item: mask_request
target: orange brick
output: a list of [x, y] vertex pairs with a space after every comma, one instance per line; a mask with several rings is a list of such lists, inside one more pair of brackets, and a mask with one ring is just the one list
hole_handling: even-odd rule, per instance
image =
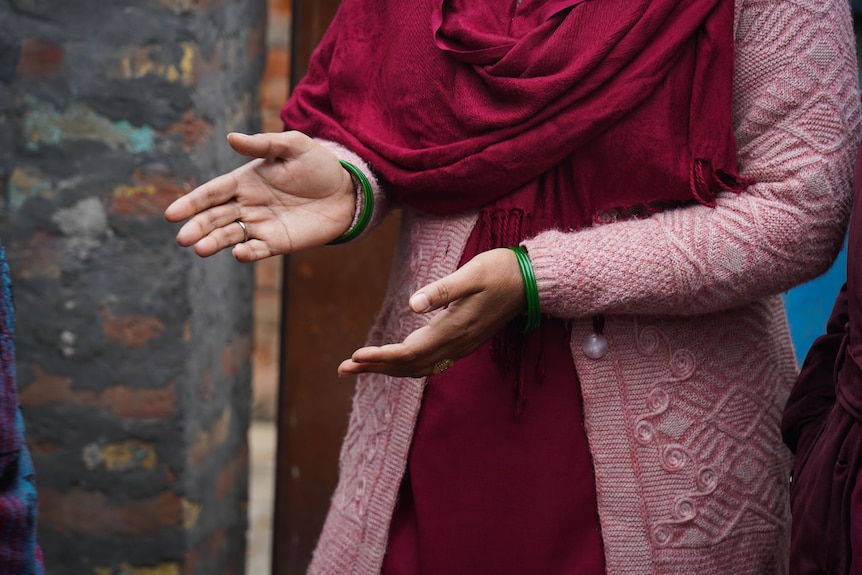
[[211, 137], [213, 130], [213, 125], [209, 122], [196, 116], [194, 109], [185, 111], [182, 122], [172, 125], [167, 132], [169, 134], [178, 134], [182, 135], [184, 148], [188, 151], [193, 149]]
[[131, 314], [119, 317], [115, 317], [108, 309], [102, 313], [105, 332], [109, 338], [127, 347], [134, 348], [145, 346], [150, 340], [161, 336], [165, 328], [164, 323], [155, 317], [141, 316]]
[[64, 403], [98, 408], [123, 418], [134, 419], [159, 419], [172, 415], [177, 405], [176, 382], [171, 382], [166, 388], [146, 389], [136, 389], [123, 386], [112, 386], [98, 393], [91, 390], [73, 390], [72, 379], [48, 373], [37, 364], [34, 369], [37, 375], [30, 382], [22, 382], [22, 387], [19, 393], [19, 401], [24, 408], [35, 407], [51, 403]]
[[167, 491], [147, 499], [119, 502], [112, 501], [102, 493], [76, 488], [64, 493], [45, 486], [40, 486], [39, 495], [39, 522], [58, 532], [70, 534], [90, 534], [99, 533], [117, 535], [142, 535], [157, 532], [167, 527], [178, 525], [182, 525], [182, 500], [175, 492]]
[[33, 38], [26, 38], [22, 43], [17, 69], [18, 74], [30, 77], [46, 77], [56, 74], [62, 69], [65, 59], [65, 51], [61, 46], [45, 43]]
[[188, 453], [188, 461], [190, 465], [196, 466], [202, 462], [207, 456], [224, 443], [228, 436], [232, 419], [231, 414], [230, 407], [226, 407], [221, 416], [216, 420], [208, 430], [198, 428], [191, 446]]
[[131, 183], [127, 185], [122, 185], [115, 188], [111, 196], [108, 209], [110, 213], [127, 217], [134, 216], [162, 216], [166, 207], [175, 200], [194, 188], [193, 181], [179, 182], [164, 174], [143, 174], [135, 172]]
[[292, 13], [292, 4], [291, 0], [268, 0], [268, 9], [271, 14], [278, 14], [286, 16], [290, 16]]
[[222, 500], [230, 493], [237, 483], [240, 478], [246, 478], [248, 474], [249, 454], [248, 444], [244, 442], [239, 448], [234, 457], [220, 472], [216, 488], [215, 495], [218, 500]]
[[251, 334], [244, 334], [237, 337], [224, 348], [222, 355], [222, 370], [224, 374], [230, 377], [235, 376], [243, 366], [250, 361], [253, 344]]

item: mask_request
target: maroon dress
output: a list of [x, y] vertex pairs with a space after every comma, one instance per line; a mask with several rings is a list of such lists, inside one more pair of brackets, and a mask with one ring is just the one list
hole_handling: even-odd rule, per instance
[[[543, 317], [541, 329], [522, 337], [515, 328], [489, 342], [445, 372], [429, 378], [389, 535], [389, 544], [382, 571], [383, 575], [473, 575], [483, 573], [521, 575], [529, 573], [596, 575], [604, 573], [604, 559], [596, 501], [595, 480], [584, 424], [580, 385], [572, 359], [567, 323], [561, 319]], [[562, 166], [517, 193], [486, 208], [468, 242], [461, 264], [487, 249], [517, 244], [521, 239], [549, 227], [579, 228], [589, 223], [590, 202], [573, 194], [570, 173]]]
[[791, 490], [792, 529], [790, 567], [791, 575], [829, 574], [833, 575], [862, 574], [862, 401], [862, 257], [862, 150], [857, 157], [854, 192], [854, 210], [851, 218], [847, 265], [847, 282], [837, 297], [825, 334], [816, 340], [808, 354], [786, 407], [782, 424], [785, 441], [796, 454]]

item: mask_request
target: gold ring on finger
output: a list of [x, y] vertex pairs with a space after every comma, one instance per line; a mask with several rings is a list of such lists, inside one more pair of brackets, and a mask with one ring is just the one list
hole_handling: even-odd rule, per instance
[[454, 360], [448, 358], [437, 361], [433, 366], [432, 371], [432, 375], [437, 375], [444, 372], [450, 368], [454, 365]]

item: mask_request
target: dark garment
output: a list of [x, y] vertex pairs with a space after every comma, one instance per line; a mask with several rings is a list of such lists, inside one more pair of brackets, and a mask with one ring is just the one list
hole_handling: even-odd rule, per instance
[[799, 377], [786, 406], [782, 426], [785, 441], [796, 454], [791, 491], [792, 525], [790, 575], [827, 574], [831, 575], [862, 574], [862, 484], [857, 480], [862, 472], [862, 353], [862, 149], [856, 161], [853, 212], [850, 225], [847, 267], [847, 282], [837, 297], [825, 334], [816, 340], [807, 356]]
[[0, 246], [0, 535], [0, 575], [40, 575], [44, 573], [41, 551], [36, 541], [36, 524], [37, 506], [33, 467], [24, 439], [24, 424], [18, 404], [15, 363], [14, 339], [15, 321], [9, 270], [2, 244]]

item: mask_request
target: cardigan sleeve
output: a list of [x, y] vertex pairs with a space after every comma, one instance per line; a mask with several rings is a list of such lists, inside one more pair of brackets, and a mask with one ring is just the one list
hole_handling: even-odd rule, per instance
[[599, 313], [630, 314], [697, 314], [732, 308], [788, 289], [828, 270], [841, 246], [849, 213], [853, 163], [860, 132], [860, 105], [852, 17], [846, 2], [764, 0], [743, 2], [736, 29], [733, 119], [739, 154], [740, 174], [757, 182], [741, 194], [723, 193], [714, 208], [696, 204], [639, 219], [597, 225], [578, 232], [548, 231], [524, 242], [534, 265], [543, 313], [563, 317], [581, 317]]

